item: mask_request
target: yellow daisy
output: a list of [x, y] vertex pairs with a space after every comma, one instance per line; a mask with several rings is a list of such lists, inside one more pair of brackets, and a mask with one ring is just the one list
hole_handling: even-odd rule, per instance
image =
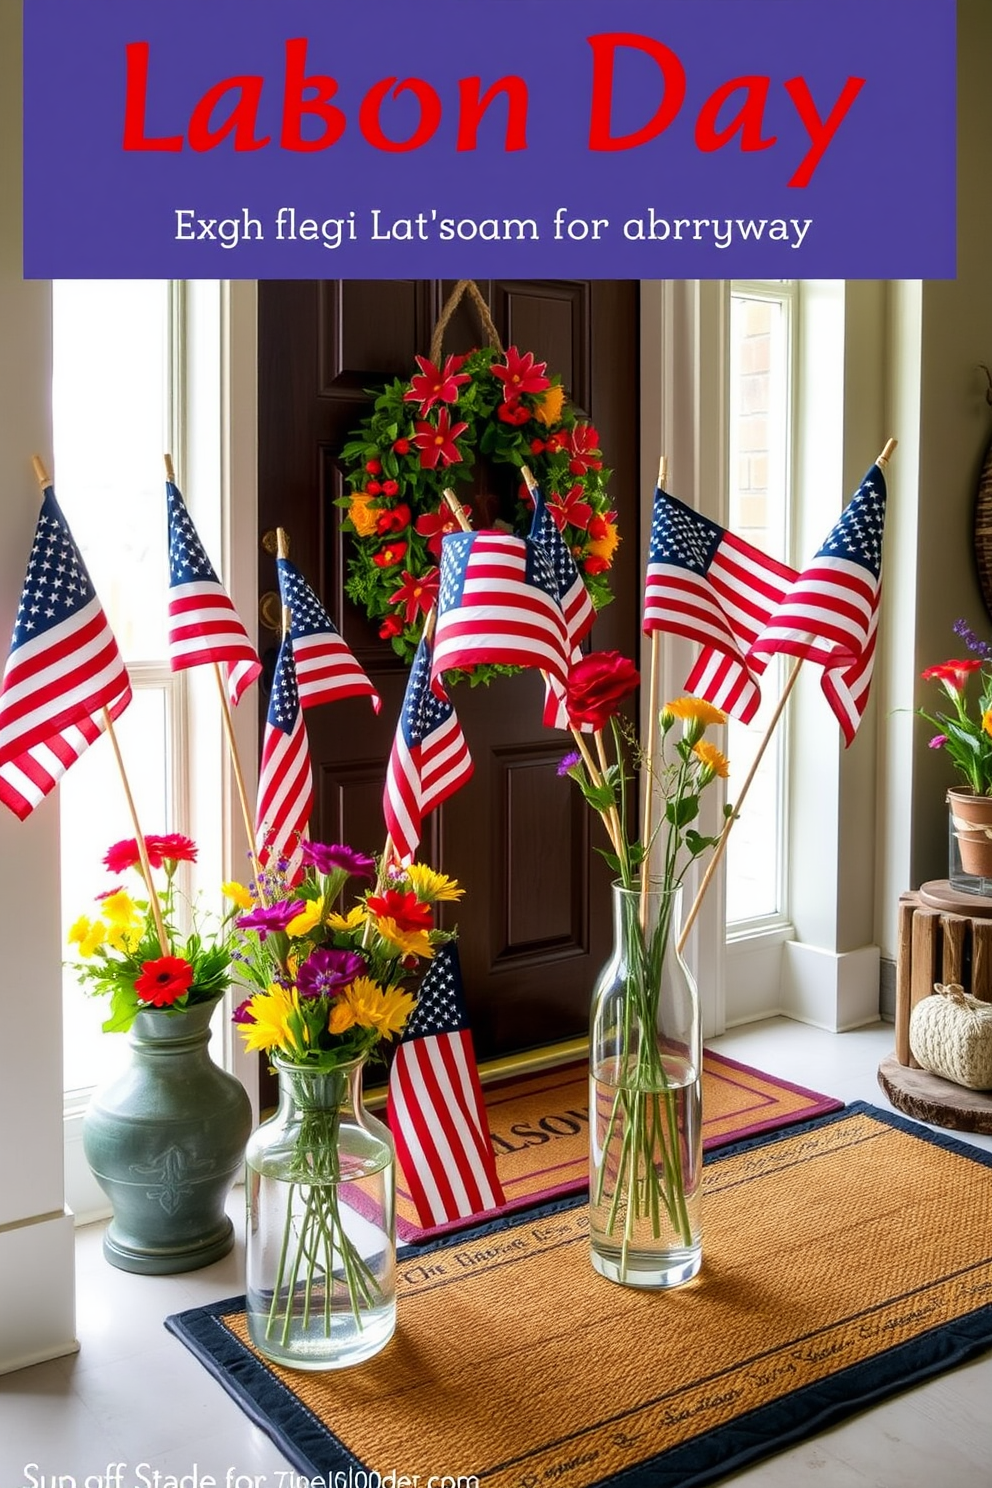
[[326, 923], [334, 930], [349, 932], [361, 928], [366, 918], [366, 911], [364, 905], [360, 904], [355, 906], [345, 915], [335, 912], [328, 915]]
[[729, 760], [721, 750], [711, 743], [705, 740], [700, 740], [693, 747], [693, 752], [700, 760], [703, 766], [701, 774], [707, 782], [715, 776], [722, 778], [727, 778], [729, 774]]
[[222, 884], [222, 891], [225, 896], [233, 901], [237, 906], [246, 911], [250, 911], [254, 906], [254, 902], [248, 888], [236, 881], [230, 881]]
[[92, 921], [86, 916], [80, 916], [70, 928], [67, 936], [68, 944], [77, 946], [81, 956], [87, 958], [93, 955], [96, 949], [105, 942], [107, 926], [99, 919]]
[[363, 1027], [373, 1029], [382, 1037], [390, 1038], [401, 1033], [416, 1004], [416, 999], [398, 986], [392, 986], [384, 989], [370, 977], [357, 977], [341, 995], [340, 1001], [346, 1000], [354, 1015], [354, 1022]]
[[308, 901], [304, 909], [286, 924], [286, 933], [291, 937], [300, 937], [308, 934], [320, 921], [320, 900]]
[[288, 1054], [304, 1054], [306, 1050], [298, 1048], [290, 1024], [290, 1016], [299, 1009], [296, 993], [273, 983], [266, 990], [253, 996], [248, 1005], [253, 1021], [237, 1024], [247, 1051], [268, 1051], [278, 1048], [284, 1049]]
[[113, 928], [132, 928], [143, 923], [141, 914], [134, 901], [126, 891], [118, 890], [101, 900], [102, 913]]
[[417, 863], [410, 865], [404, 873], [420, 903], [431, 903], [443, 901], [456, 901], [461, 898], [465, 891], [458, 885], [457, 881], [433, 870], [427, 865]]
[[345, 993], [335, 999], [332, 1005], [328, 1020], [328, 1029], [331, 1034], [340, 1034], [346, 1032], [355, 1025], [357, 1018], [357, 1012]]
[[401, 930], [394, 919], [387, 917], [378, 917], [375, 922], [378, 933], [388, 944], [394, 947], [403, 955], [412, 955], [430, 959], [435, 953], [427, 931], [422, 929], [410, 930]]
[[727, 723], [727, 716], [723, 711], [702, 699], [686, 696], [665, 704], [663, 712], [683, 721], [701, 723], [705, 726]]

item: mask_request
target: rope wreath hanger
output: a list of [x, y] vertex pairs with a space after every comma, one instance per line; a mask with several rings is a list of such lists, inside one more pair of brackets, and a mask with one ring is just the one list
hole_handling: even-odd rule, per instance
[[[571, 407], [561, 381], [530, 353], [503, 347], [483, 296], [472, 280], [459, 280], [444, 303], [433, 332], [429, 357], [417, 357], [418, 369], [407, 381], [396, 379], [375, 396], [373, 408], [345, 444], [341, 454], [348, 494], [337, 500], [346, 513], [342, 526], [353, 536], [346, 590], [406, 663], [412, 662], [425, 617], [436, 601], [441, 540], [459, 524], [444, 499], [444, 489], [471, 482], [479, 460], [518, 473], [508, 505], [496, 522], [521, 536], [529, 533], [534, 503], [520, 472], [529, 465], [597, 609], [610, 602], [609, 572], [619, 538], [606, 487], [611, 472], [605, 468], [597, 429]], [[444, 338], [454, 312], [466, 296], [477, 315], [485, 343], [464, 355], [443, 355]], [[480, 666], [471, 674], [474, 684], [509, 668]], [[474, 528], [489, 525], [472, 513]]]

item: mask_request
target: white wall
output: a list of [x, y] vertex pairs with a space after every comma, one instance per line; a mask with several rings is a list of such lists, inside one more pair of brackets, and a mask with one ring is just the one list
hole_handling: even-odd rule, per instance
[[[0, 861], [3, 865], [0, 899], [0, 943], [4, 947], [0, 1008], [4, 1056], [0, 1084], [0, 1372], [74, 1350], [73, 1221], [63, 1210], [62, 1044], [57, 801], [51, 797], [22, 825], [5, 809], [0, 810]], [[0, 548], [0, 633], [6, 641], [11, 631], [41, 500], [30, 464], [34, 452], [51, 466], [51, 345], [49, 285], [21, 281], [21, 76], [20, 5], [6, 4], [0, 7], [0, 234], [0, 480], [4, 538]]]
[[[950, 627], [963, 616], [983, 638], [992, 640], [992, 626], [978, 587], [972, 544], [973, 508], [982, 461], [992, 433], [992, 412], [986, 400], [986, 379], [977, 364], [992, 364], [992, 164], [988, 125], [989, 80], [992, 75], [992, 4], [987, 0], [959, 0], [959, 48], [958, 273], [955, 281], [889, 285], [887, 351], [888, 421], [902, 442], [891, 466], [890, 511], [886, 534], [888, 589], [885, 603], [884, 668], [879, 723], [879, 859], [876, 935], [886, 956], [894, 956], [896, 909], [900, 892], [947, 874], [947, 816], [943, 792], [955, 780], [944, 755], [926, 748], [930, 729], [911, 715], [914, 706], [937, 703], [939, 692], [919, 680], [921, 670], [964, 652]], [[927, 231], [926, 202], [921, 203], [919, 231]]]

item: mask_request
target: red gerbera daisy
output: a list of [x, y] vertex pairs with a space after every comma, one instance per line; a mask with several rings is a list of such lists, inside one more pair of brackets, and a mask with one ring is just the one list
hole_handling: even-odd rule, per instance
[[183, 958], [170, 955], [143, 962], [140, 974], [135, 982], [135, 991], [140, 1001], [159, 1007], [170, 1006], [185, 994], [193, 981], [194, 973], [192, 965]]

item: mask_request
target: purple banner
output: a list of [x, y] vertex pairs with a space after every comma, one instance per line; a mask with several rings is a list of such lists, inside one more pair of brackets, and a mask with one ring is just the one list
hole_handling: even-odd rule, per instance
[[29, 277], [317, 278], [474, 277], [949, 278], [955, 274], [955, 0], [551, 0], [371, 0], [359, 5], [313, 0], [25, 0], [25, 275]]

